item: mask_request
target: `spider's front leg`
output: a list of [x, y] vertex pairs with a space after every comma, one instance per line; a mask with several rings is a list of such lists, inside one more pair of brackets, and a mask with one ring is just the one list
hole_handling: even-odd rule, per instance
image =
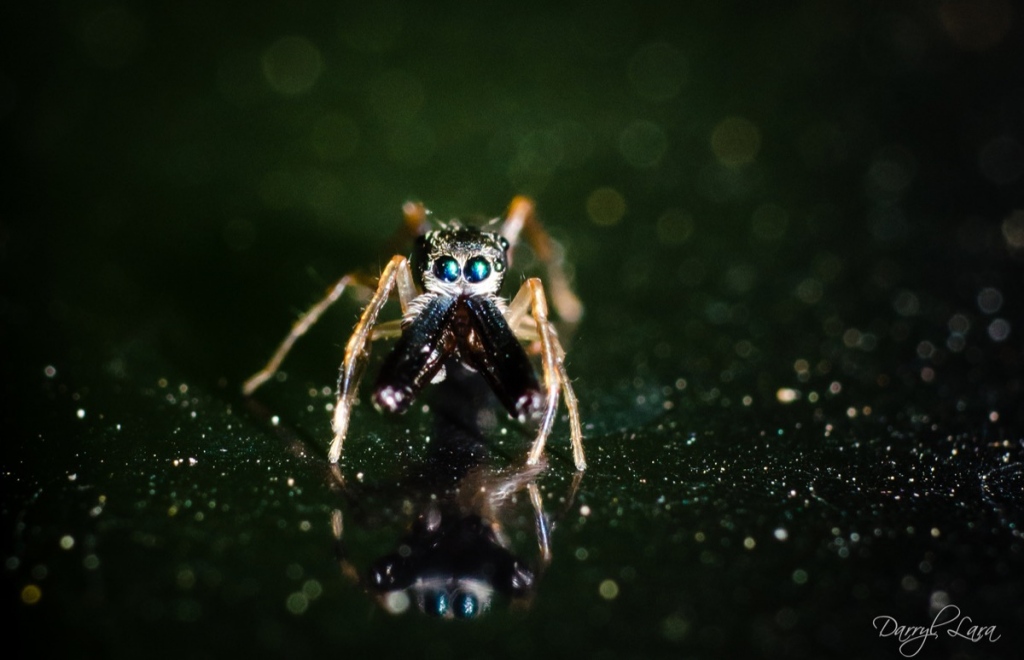
[[372, 289], [371, 285], [366, 282], [367, 278], [355, 273], [346, 275], [337, 281], [327, 292], [324, 297], [303, 314], [293, 325], [289, 332], [265, 366], [244, 382], [243, 389], [243, 395], [250, 396], [258, 388], [275, 374], [296, 341], [308, 331], [319, 319], [326, 310], [341, 297], [345, 290], [351, 286]]
[[[310, 308], [295, 322], [287, 335], [265, 366], [245, 381], [242, 388], [244, 396], [249, 396], [277, 372], [281, 364], [297, 340], [305, 334], [320, 318], [324, 312], [340, 298], [347, 288], [354, 286], [369, 292], [374, 290], [377, 285], [372, 278], [359, 273], [350, 273], [340, 279], [328, 289], [324, 297]], [[392, 238], [393, 254], [402, 252], [409, 241], [429, 230], [427, 219], [429, 213], [421, 203], [407, 202], [403, 207], [403, 223]], [[382, 323], [374, 328], [371, 341], [387, 337], [398, 337], [401, 333], [400, 321]], [[403, 299], [403, 313], [407, 302], [414, 295], [409, 292], [407, 299]], [[404, 290], [400, 284], [400, 294]]]
[[541, 279], [531, 278], [524, 283], [508, 307], [504, 317], [517, 337], [527, 340], [539, 340], [541, 347], [541, 355], [545, 394], [545, 407], [537, 435], [528, 457], [527, 464], [536, 464], [543, 454], [545, 443], [553, 425], [558, 406], [560, 391], [564, 396], [570, 424], [570, 431], [574, 462], [579, 471], [587, 469], [582, 442], [582, 429], [579, 417], [578, 404], [564, 365], [565, 353], [548, 318], [548, 306]]
[[554, 308], [561, 320], [571, 324], [578, 323], [583, 313], [583, 305], [572, 289], [566, 269], [561, 246], [551, 238], [537, 217], [534, 202], [525, 196], [517, 196], [511, 202], [501, 229], [501, 233], [514, 249], [522, 235], [530, 246], [538, 260], [545, 266], [547, 279]]
[[333, 437], [329, 451], [329, 461], [336, 464], [340, 459], [343, 441], [346, 435], [359, 382], [369, 354], [369, 342], [376, 337], [391, 335], [391, 328], [387, 323], [388, 331], [374, 334], [376, 320], [393, 289], [397, 286], [403, 315], [417, 292], [408, 260], [404, 256], [396, 255], [389, 262], [382, 273], [373, 296], [362, 313], [347, 343], [343, 362], [340, 371], [337, 397], [332, 422]]

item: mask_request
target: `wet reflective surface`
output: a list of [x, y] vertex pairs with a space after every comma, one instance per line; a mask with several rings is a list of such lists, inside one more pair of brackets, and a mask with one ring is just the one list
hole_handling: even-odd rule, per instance
[[[522, 609], [530, 607], [542, 574], [551, 562], [552, 523], [537, 483], [547, 468], [547, 462], [501, 469], [494, 466], [486, 437], [493, 428], [499, 404], [480, 376], [451, 363], [447, 366], [448, 375], [430, 395], [435, 402], [431, 434], [422, 438], [428, 449], [423, 459], [405, 467], [395, 487], [367, 483], [363, 472], [347, 479], [341, 466], [331, 466], [336, 490], [344, 495], [348, 512], [337, 509], [332, 513], [331, 523], [342, 573], [376, 600], [385, 611], [400, 615], [412, 606], [428, 616], [446, 619], [475, 619], [488, 613], [497, 599], [510, 608]], [[374, 559], [361, 571], [350, 558], [359, 552], [345, 541], [346, 519], [371, 529], [381, 527], [380, 503], [396, 496], [400, 504], [392, 505], [408, 519], [406, 529], [391, 551]], [[562, 515], [572, 506], [583, 474], [575, 474], [569, 492], [559, 499]], [[515, 515], [526, 501], [533, 515]], [[513, 548], [513, 537], [523, 549], [521, 557]], [[523, 536], [530, 536], [529, 544], [522, 543]]]
[[[1024, 256], [1021, 11], [996, 0], [881, 9], [839, 2], [753, 10], [718, 4], [686, 8], [522, 8], [515, 14], [391, 3], [356, 9], [311, 3], [261, 15], [188, 3], [171, 6], [96, 3], [53, 10], [5, 9], [0, 101], [8, 177], [0, 224], [0, 324], [3, 334], [3, 576], [20, 654], [77, 657], [375, 654], [518, 658], [545, 651], [603, 657], [716, 657], [730, 652], [775, 657], [1015, 657], [1024, 620], [1021, 260]], [[360, 301], [341, 302], [289, 355], [283, 377], [246, 401], [238, 391], [298, 313], [353, 266], [379, 267], [403, 201], [421, 198], [440, 217], [501, 212], [516, 193], [534, 196], [541, 218], [565, 247], [586, 312], [568, 346], [567, 366], [581, 405], [589, 469], [576, 484], [564, 418], [548, 440], [548, 466], [535, 475], [516, 471], [532, 437], [495, 408], [464, 405], [435, 391], [404, 417], [382, 417], [364, 402], [355, 410], [340, 479], [326, 463], [332, 385]], [[482, 441], [438, 431], [438, 422], [469, 411]], [[404, 577], [388, 590], [373, 585], [388, 570]], [[481, 486], [504, 495], [490, 502], [469, 496]], [[914, 642], [910, 626], [937, 632]]]

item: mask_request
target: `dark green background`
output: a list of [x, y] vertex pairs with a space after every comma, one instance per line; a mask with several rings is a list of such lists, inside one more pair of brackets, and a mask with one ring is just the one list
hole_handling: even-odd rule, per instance
[[[907, 625], [927, 625], [946, 601], [1002, 638], [973, 644], [940, 636], [919, 656], [1012, 657], [1021, 648], [1022, 600], [1021, 287], [1024, 80], [1020, 10], [1004, 0], [903, 4], [846, 2], [756, 3], [338, 3], [66, 2], [50, 8], [8, 3], [0, 11], [0, 111], [5, 169], [0, 217], [4, 600], [15, 613], [15, 656], [97, 657], [354, 654], [507, 657], [547, 651], [600, 657], [789, 656], [899, 657], [896, 640], [879, 638], [871, 619], [886, 614]], [[286, 365], [287, 381], [266, 386], [253, 406], [239, 396], [239, 385], [268, 355], [293, 318], [335, 279], [357, 267], [377, 268], [404, 200], [421, 199], [440, 217], [500, 214], [516, 193], [534, 196], [542, 219], [566, 248], [587, 313], [571, 340], [568, 367], [580, 396], [590, 464], [575, 501], [563, 504], [572, 474], [564, 420], [557, 425], [542, 486], [555, 517], [554, 558], [528, 611], [499, 607], [472, 625], [386, 614], [338, 572], [329, 523], [333, 508], [347, 511], [347, 543], [361, 566], [391, 549], [412, 517], [402, 503], [425, 495], [399, 469], [424, 464], [427, 413], [387, 420], [362, 406], [354, 418], [344, 470], [366, 477], [352, 493], [334, 488], [325, 462], [328, 396], [358, 304], [346, 300], [300, 343]], [[499, 467], [520, 460], [530, 438], [511, 425], [490, 459]], [[530, 509], [519, 502], [509, 525], [516, 549], [530, 553]], [[606, 579], [619, 586], [613, 600], [598, 593]], [[297, 592], [308, 600], [301, 614], [287, 606]]]

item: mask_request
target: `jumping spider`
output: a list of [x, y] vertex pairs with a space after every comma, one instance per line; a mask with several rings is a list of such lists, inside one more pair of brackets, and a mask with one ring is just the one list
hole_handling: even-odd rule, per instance
[[[248, 396], [275, 373], [293, 344], [351, 284], [374, 289], [346, 346], [332, 419], [333, 436], [328, 460], [339, 462], [361, 376], [367, 361], [371, 341], [383, 338], [398, 338], [381, 367], [371, 398], [377, 410], [395, 413], [405, 412], [424, 386], [445, 378], [447, 368], [461, 366], [480, 373], [509, 413], [521, 422], [538, 421], [538, 430], [526, 462], [535, 465], [541, 458], [557, 412], [561, 392], [564, 397], [569, 419], [574, 462], [579, 471], [586, 469], [577, 401], [564, 366], [565, 353], [548, 318], [548, 306], [542, 282], [537, 278], [526, 279], [509, 303], [498, 294], [521, 233], [547, 268], [555, 306], [563, 320], [575, 322], [583, 309], [571, 290], [550, 238], [537, 221], [532, 201], [517, 196], [497, 230], [468, 226], [456, 221], [432, 230], [426, 209], [419, 203], [406, 203], [402, 233], [416, 238], [411, 258], [393, 255], [374, 286], [365, 277], [351, 273], [340, 279], [317, 304], [300, 317], [266, 366], [245, 382], [243, 392]], [[403, 318], [377, 323], [378, 315], [396, 288]], [[522, 342], [539, 345], [543, 382], [541, 386]]]

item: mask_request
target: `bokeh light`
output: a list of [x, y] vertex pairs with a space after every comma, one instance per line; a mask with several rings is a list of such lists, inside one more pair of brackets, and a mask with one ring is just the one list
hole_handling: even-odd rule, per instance
[[753, 162], [759, 153], [761, 145], [761, 134], [758, 128], [748, 119], [741, 117], [728, 117], [715, 126], [711, 135], [711, 147], [720, 164], [730, 167], [742, 166]]
[[612, 188], [605, 187], [594, 190], [587, 198], [586, 207], [588, 216], [595, 225], [606, 226], [615, 225], [621, 221], [626, 212], [626, 203], [621, 193]]
[[320, 50], [307, 39], [300, 36], [287, 36], [279, 39], [265, 50], [262, 57], [263, 72], [266, 80], [271, 89], [281, 94], [292, 95], [308, 92], [315, 84], [321, 75], [323, 64]]
[[1008, 246], [1014, 250], [1024, 249], [1024, 211], [1020, 210], [1016, 210], [1002, 222], [1002, 232]]

